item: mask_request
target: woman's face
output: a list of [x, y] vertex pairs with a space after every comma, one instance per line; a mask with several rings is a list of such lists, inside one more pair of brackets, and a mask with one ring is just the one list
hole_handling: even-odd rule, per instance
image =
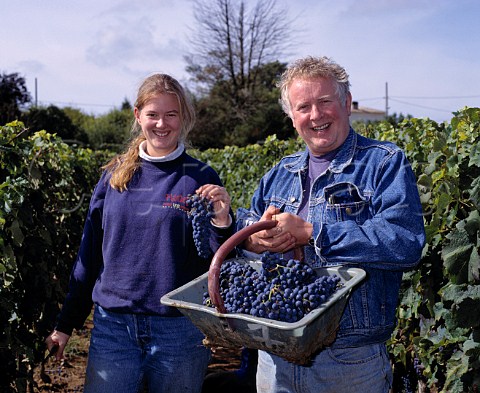
[[154, 157], [162, 157], [174, 151], [177, 147], [181, 132], [182, 122], [180, 116], [180, 110], [177, 97], [173, 94], [164, 93], [154, 97], [147, 101], [143, 108], [139, 109], [136, 106], [134, 110], [135, 117], [141, 128], [146, 139], [147, 145], [147, 154]]

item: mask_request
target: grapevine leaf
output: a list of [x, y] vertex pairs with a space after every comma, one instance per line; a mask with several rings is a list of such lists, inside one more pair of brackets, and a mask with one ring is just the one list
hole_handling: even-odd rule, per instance
[[451, 308], [453, 317], [457, 326], [467, 328], [476, 327], [480, 327], [480, 286], [476, 285], [459, 285], [449, 284], [440, 291], [443, 301], [450, 301], [453, 303]]
[[16, 245], [21, 246], [25, 238], [23, 233], [20, 227], [20, 224], [18, 220], [14, 220], [11, 225], [9, 229], [16, 244]]
[[471, 257], [469, 263], [469, 267], [470, 267], [468, 272], [469, 274], [468, 281], [471, 282], [478, 282], [480, 278], [480, 256], [478, 248], [474, 248], [472, 251]]
[[445, 237], [451, 242], [443, 248], [441, 255], [447, 272], [452, 276], [452, 280], [458, 284], [478, 280], [480, 268], [480, 257], [478, 251], [478, 233], [480, 233], [480, 219], [478, 211], [473, 211], [466, 219], [457, 224], [456, 228]]
[[479, 145], [478, 143], [473, 145], [471, 151], [470, 150], [470, 155], [469, 166], [475, 166], [480, 167], [480, 143]]
[[406, 365], [406, 356], [407, 352], [404, 345], [402, 343], [398, 343], [398, 344], [394, 346], [392, 352], [396, 359], [400, 360], [400, 362], [404, 365]]
[[461, 393], [465, 392], [463, 384], [458, 376], [465, 374], [469, 371], [469, 357], [465, 355], [462, 351], [458, 351], [454, 353], [447, 363], [446, 382], [445, 380], [444, 390], [453, 393]]
[[465, 354], [471, 357], [478, 359], [480, 358], [480, 343], [475, 341], [472, 339], [467, 339], [463, 344], [463, 350]]
[[480, 327], [480, 297], [477, 296], [477, 298], [466, 298], [460, 303], [456, 304], [456, 306], [454, 314], [460, 326], [465, 328], [470, 327], [476, 328]]
[[461, 285], [449, 284], [439, 291], [443, 300], [452, 301], [457, 303], [461, 301], [466, 298], [480, 298], [480, 286], [474, 285]]
[[478, 210], [480, 210], [480, 177], [479, 175], [472, 183], [472, 188], [469, 190], [470, 198], [469, 198]]
[[443, 303], [441, 302], [437, 302], [434, 306], [434, 312], [435, 320], [438, 321], [441, 319], [445, 319], [446, 314], [450, 312], [449, 310], [445, 308]]

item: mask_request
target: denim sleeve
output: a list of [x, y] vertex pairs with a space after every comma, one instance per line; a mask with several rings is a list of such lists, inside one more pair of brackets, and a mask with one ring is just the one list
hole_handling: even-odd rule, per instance
[[362, 264], [375, 268], [394, 270], [404, 270], [414, 267], [420, 259], [425, 240], [425, 232], [421, 205], [415, 177], [410, 165], [403, 152], [397, 151], [377, 167], [376, 187], [372, 196], [372, 204], [373, 216], [361, 224], [354, 221], [341, 221], [319, 225], [319, 234], [316, 241], [317, 251], [322, 261], [330, 263], [355, 264]]

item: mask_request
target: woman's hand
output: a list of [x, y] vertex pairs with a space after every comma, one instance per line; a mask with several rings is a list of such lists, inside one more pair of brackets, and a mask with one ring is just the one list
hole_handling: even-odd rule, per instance
[[58, 346], [55, 356], [56, 360], [61, 360], [63, 357], [63, 353], [66, 345], [70, 337], [70, 335], [54, 330], [45, 340], [46, 345], [49, 352], [56, 346]]
[[210, 184], [206, 184], [197, 189], [196, 193], [212, 202], [215, 214], [212, 219], [212, 223], [217, 226], [223, 227], [227, 227], [231, 225], [232, 219], [230, 216], [230, 212], [231, 200], [229, 195], [225, 188], [217, 185]]

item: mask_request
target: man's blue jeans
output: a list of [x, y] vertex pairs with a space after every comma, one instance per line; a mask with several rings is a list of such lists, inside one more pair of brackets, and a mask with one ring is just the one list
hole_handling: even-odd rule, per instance
[[317, 355], [312, 365], [308, 367], [297, 365], [263, 351], [259, 351], [257, 375], [257, 393], [264, 393], [382, 393], [388, 393], [392, 380], [392, 372], [385, 345], [380, 343], [361, 347], [338, 349], [327, 348]]
[[94, 313], [94, 328], [92, 329], [84, 393], [135, 393], [143, 391], [145, 385], [150, 393], [200, 392], [210, 357], [210, 350], [202, 345], [203, 334], [186, 317], [170, 318], [142, 315], [112, 313], [96, 305]]

